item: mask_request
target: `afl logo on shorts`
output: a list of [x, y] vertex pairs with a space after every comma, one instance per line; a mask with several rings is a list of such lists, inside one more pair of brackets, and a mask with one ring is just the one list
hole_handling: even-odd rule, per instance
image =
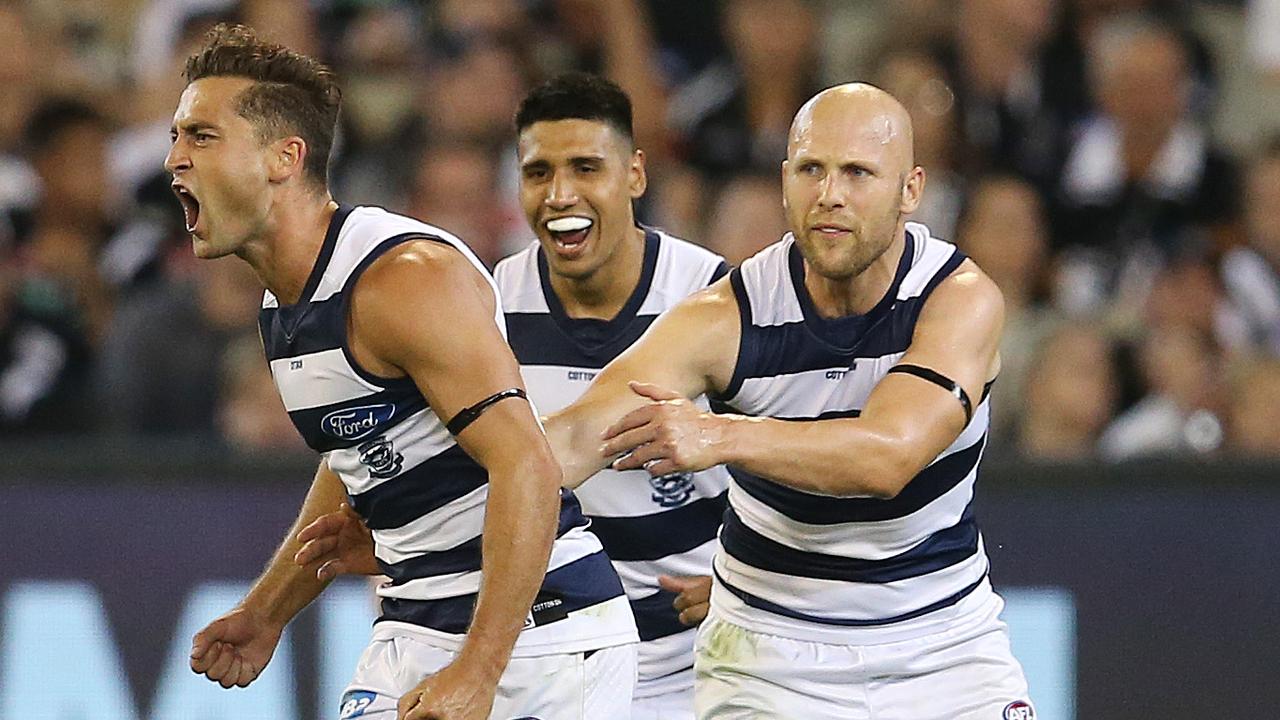
[[1034, 709], [1029, 703], [1021, 701], [1015, 701], [1004, 708], [1002, 716], [1003, 720], [1035, 720], [1035, 713]]

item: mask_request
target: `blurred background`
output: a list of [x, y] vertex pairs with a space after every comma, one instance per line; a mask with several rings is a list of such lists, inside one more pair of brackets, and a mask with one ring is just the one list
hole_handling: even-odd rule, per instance
[[213, 23], [236, 20], [336, 68], [345, 99], [331, 176], [336, 199], [402, 211], [459, 234], [490, 264], [533, 240], [517, 204], [512, 113], [527, 88], [569, 68], [603, 72], [630, 92], [651, 181], [638, 217], [739, 262], [784, 232], [778, 175], [791, 115], [817, 89], [848, 80], [872, 81], [898, 96], [914, 116], [917, 158], [929, 175], [919, 220], [972, 256], [1002, 288], [1009, 308], [980, 505], [996, 585], [1010, 596], [1010, 621], [1043, 718], [1206, 718], [1274, 715], [1280, 688], [1267, 669], [1280, 664], [1280, 522], [1280, 156], [1280, 0], [0, 0], [0, 657], [0, 717], [102, 720], [336, 717], [337, 694], [367, 636], [373, 605], [364, 586], [347, 586], [302, 619], [267, 676], [249, 691], [223, 692], [182, 672], [189, 633], [235, 601], [292, 518], [315, 466], [277, 400], [254, 325], [262, 288], [238, 260], [195, 262], [162, 166], [184, 61]]

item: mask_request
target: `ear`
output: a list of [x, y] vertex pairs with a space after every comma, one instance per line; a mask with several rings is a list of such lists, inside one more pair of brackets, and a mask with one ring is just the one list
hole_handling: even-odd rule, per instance
[[647, 176], [645, 164], [645, 157], [642, 150], [636, 149], [632, 155], [629, 170], [629, 191], [631, 199], [636, 199], [642, 196], [645, 192], [647, 188]]
[[918, 207], [921, 201], [926, 182], [926, 175], [924, 169], [920, 166], [914, 166], [907, 174], [902, 185], [900, 203], [900, 212], [907, 214], [914, 212]]
[[295, 176], [301, 176], [308, 153], [308, 149], [305, 140], [297, 136], [289, 136], [275, 141], [270, 144], [270, 154], [268, 160], [269, 180], [274, 183], [281, 183]]

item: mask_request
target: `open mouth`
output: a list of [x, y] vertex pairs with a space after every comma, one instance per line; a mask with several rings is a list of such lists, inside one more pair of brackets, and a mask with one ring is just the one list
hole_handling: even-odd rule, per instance
[[589, 218], [578, 216], [570, 216], [551, 219], [544, 224], [554, 242], [558, 251], [565, 255], [573, 255], [583, 248], [594, 222]]
[[200, 203], [192, 193], [184, 187], [175, 185], [173, 190], [183, 209], [186, 232], [193, 233], [196, 227], [200, 210]]

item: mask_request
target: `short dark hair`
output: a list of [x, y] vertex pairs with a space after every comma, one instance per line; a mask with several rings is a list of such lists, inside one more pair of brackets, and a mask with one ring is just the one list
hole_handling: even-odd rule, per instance
[[515, 118], [516, 129], [519, 134], [536, 122], [570, 119], [592, 120], [606, 123], [634, 143], [631, 100], [619, 86], [600, 76], [583, 72], [570, 72], [553, 77], [535, 88], [522, 100]]
[[309, 153], [303, 166], [306, 178], [321, 187], [326, 187], [328, 166], [335, 133], [341, 97], [333, 72], [321, 62], [280, 45], [261, 41], [252, 29], [245, 26], [220, 23], [207, 33], [205, 47], [187, 59], [184, 75], [189, 83], [207, 77], [240, 77], [253, 80], [254, 84], [239, 94], [237, 112], [257, 128], [261, 137], [267, 141], [290, 135], [297, 135], [305, 141]]

